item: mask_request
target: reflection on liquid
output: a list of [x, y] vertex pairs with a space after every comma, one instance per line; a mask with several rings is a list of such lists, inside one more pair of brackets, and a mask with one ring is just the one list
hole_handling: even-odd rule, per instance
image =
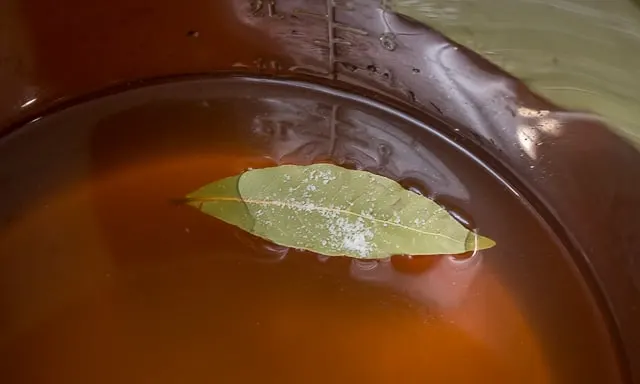
[[36, 99], [38, 98], [30, 98], [32, 99], [28, 100], [21, 105], [20, 108], [25, 108], [31, 105], [38, 100]]
[[[417, 193], [432, 197], [446, 196], [458, 202], [468, 201], [471, 197], [466, 185], [441, 157], [435, 155], [415, 133], [411, 134], [389, 119], [384, 120], [376, 115], [363, 110], [341, 105], [288, 97], [260, 100], [267, 106], [268, 112], [258, 114], [252, 121], [252, 130], [268, 149], [269, 157], [276, 163], [288, 162], [305, 163], [328, 159], [360, 169], [368, 170], [400, 180], [407, 187]], [[505, 288], [484, 269], [485, 252], [474, 252], [470, 257], [460, 258], [450, 256], [434, 257], [419, 257], [401, 256], [378, 261], [350, 260], [349, 265], [349, 276], [355, 280], [391, 291], [428, 311], [433, 316], [463, 332], [468, 337], [506, 359], [512, 360], [508, 353], [509, 345], [530, 348], [530, 382], [547, 383], [546, 373], [535, 372], [542, 358], [534, 351], [537, 347], [528, 334], [515, 341], [503, 332], [528, 332], [529, 326]], [[247, 240], [247, 235], [239, 235], [269, 256], [269, 260], [284, 262], [286, 258], [299, 258], [298, 251], [286, 253], [282, 247], [275, 247], [260, 239]], [[524, 109], [521, 114], [542, 128], [554, 120], [542, 111], [539, 117]], [[466, 214], [455, 209], [451, 213], [470, 228], [475, 228], [475, 222]], [[315, 259], [330, 268], [335, 259], [317, 254]]]
[[255, 117], [252, 122], [252, 131], [261, 141], [269, 146], [269, 156], [277, 163], [287, 162], [308, 163], [320, 160], [328, 160], [362, 169], [376, 172], [400, 181], [406, 180], [410, 184], [419, 179], [418, 185], [410, 185], [416, 192], [429, 196], [429, 189], [425, 186], [437, 184], [439, 194], [452, 196], [460, 200], [469, 200], [469, 194], [458, 175], [449, 168], [444, 162], [428, 150], [416, 137], [373, 114], [357, 109], [299, 98], [285, 97], [276, 100], [272, 99], [260, 100], [266, 110]]
[[[22, 164], [0, 169], [15, 191], [0, 206], [0, 218], [15, 217], [0, 234], [2, 250], [17, 257], [0, 257], [2, 281], [11, 282], [0, 303], [7, 303], [0, 336], [13, 377], [22, 378], [29, 372], [19, 368], [44, 361], [43, 374], [85, 378], [107, 361], [114, 361], [111, 375], [131, 378], [123, 356], [143, 356], [149, 367], [170, 367], [170, 377], [209, 377], [212, 363], [221, 372], [237, 372], [236, 367], [253, 366], [262, 370], [242, 370], [249, 376], [258, 372], [305, 374], [323, 364], [326, 373], [366, 374], [374, 383], [406, 373], [415, 378], [457, 378], [465, 382], [492, 382], [549, 384], [551, 377], [583, 377], [584, 360], [603, 378], [609, 371], [607, 343], [593, 334], [600, 328], [578, 280], [563, 260], [563, 248], [514, 193], [463, 151], [427, 127], [363, 99], [286, 83], [244, 79], [212, 79], [151, 86], [99, 99], [44, 118], [3, 144], [0, 164]], [[323, 257], [265, 243], [187, 207], [177, 207], [169, 202], [211, 181], [254, 168], [285, 162], [306, 163], [324, 160], [339, 162], [395, 178], [415, 191], [433, 197], [469, 224], [496, 240], [500, 246], [466, 259], [401, 257], [378, 263]], [[76, 373], [75, 361], [82, 361], [87, 372]]]

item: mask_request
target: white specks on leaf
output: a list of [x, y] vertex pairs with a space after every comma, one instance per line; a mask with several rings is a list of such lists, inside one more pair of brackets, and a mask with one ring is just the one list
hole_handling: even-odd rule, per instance
[[344, 217], [340, 217], [330, 224], [329, 223], [328, 229], [331, 236], [332, 246], [338, 245], [342, 248], [350, 252], [354, 255], [361, 258], [367, 258], [373, 249], [374, 245], [371, 241], [374, 236], [374, 232], [370, 227], [366, 225], [363, 218], [359, 217], [355, 220], [350, 220]]
[[[291, 209], [298, 212], [311, 213], [318, 213], [323, 219], [314, 226], [317, 233], [328, 232], [329, 237], [321, 240], [319, 244], [329, 249], [338, 250], [343, 249], [350, 255], [363, 258], [367, 258], [375, 246], [372, 242], [375, 233], [372, 228], [373, 222], [364, 217], [358, 216], [344, 216], [344, 212], [339, 208], [334, 206], [323, 207], [309, 201], [300, 201], [290, 197], [285, 203], [275, 203], [285, 208]], [[306, 229], [302, 228], [298, 237], [305, 237]], [[368, 219], [374, 219], [371, 215]]]
[[309, 178], [304, 180], [308, 182], [309, 179], [314, 182], [320, 182], [324, 185], [326, 185], [330, 182], [334, 180], [336, 180], [336, 176], [332, 174], [333, 173], [327, 170], [319, 170], [315, 169], [310, 172], [309, 173]]
[[[207, 213], [280, 245], [308, 250], [330, 256], [342, 255], [362, 259], [382, 258], [397, 254], [454, 254], [468, 251], [466, 242], [469, 231], [449, 215], [438, 215], [442, 208], [426, 197], [409, 192], [396, 182], [364, 171], [353, 171], [329, 164], [318, 164], [310, 166], [298, 166], [288, 165], [256, 170], [212, 183], [189, 195], [195, 207]], [[231, 209], [233, 202], [244, 203], [245, 210]], [[495, 243], [485, 238], [481, 249], [491, 247]]]

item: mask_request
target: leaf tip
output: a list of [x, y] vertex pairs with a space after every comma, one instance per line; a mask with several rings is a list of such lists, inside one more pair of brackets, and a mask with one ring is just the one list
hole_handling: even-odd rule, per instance
[[487, 237], [481, 236], [475, 233], [471, 232], [467, 238], [466, 242], [466, 246], [468, 250], [475, 251], [489, 249], [497, 245], [497, 243], [493, 240]]
[[487, 249], [492, 248], [498, 244], [493, 240], [487, 237], [484, 237], [480, 236], [479, 245], [480, 249]]

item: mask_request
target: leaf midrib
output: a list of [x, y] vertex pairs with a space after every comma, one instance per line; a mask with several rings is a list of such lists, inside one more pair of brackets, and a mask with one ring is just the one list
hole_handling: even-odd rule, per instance
[[436, 233], [424, 231], [398, 223], [393, 222], [359, 214], [354, 212], [337, 208], [333, 208], [317, 206], [314, 203], [314, 207], [306, 207], [302, 204], [296, 203], [290, 203], [272, 200], [261, 200], [247, 199], [232, 197], [192, 197], [187, 198], [187, 202], [200, 202], [202, 203], [220, 201], [226, 201], [259, 205], [274, 205], [284, 207], [297, 208], [301, 210], [306, 209], [311, 210], [335, 212], [359, 217], [368, 220], [401, 228], [425, 235], [444, 238], [459, 244], [463, 244], [463, 242], [440, 233]]

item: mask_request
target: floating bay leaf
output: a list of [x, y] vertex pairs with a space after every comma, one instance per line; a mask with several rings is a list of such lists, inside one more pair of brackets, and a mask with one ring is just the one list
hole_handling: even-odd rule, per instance
[[329, 164], [317, 164], [308, 166], [287, 165], [253, 170], [209, 184], [188, 195], [187, 202], [207, 214], [239, 227], [246, 231], [280, 245], [307, 250], [330, 256], [346, 256], [370, 259], [384, 258], [400, 254], [416, 255], [457, 254], [491, 247], [495, 244], [492, 240], [469, 231], [451, 216], [444, 208], [427, 198], [407, 190], [393, 180], [364, 171], [356, 171]]

